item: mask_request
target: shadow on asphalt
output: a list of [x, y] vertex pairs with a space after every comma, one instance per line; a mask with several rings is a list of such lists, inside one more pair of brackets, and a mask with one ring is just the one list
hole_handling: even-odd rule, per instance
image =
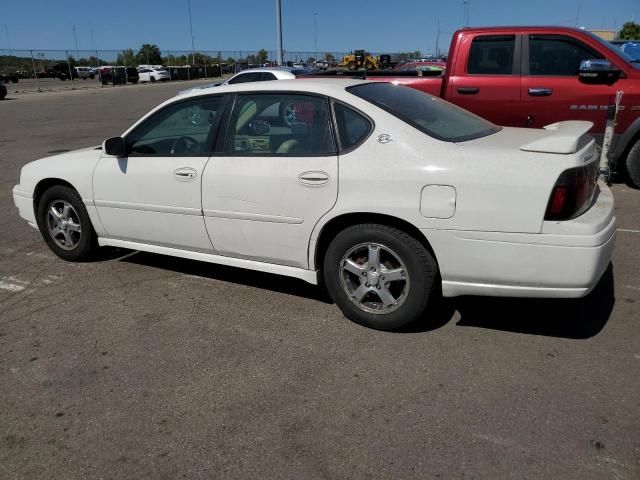
[[610, 317], [615, 301], [613, 268], [611, 264], [594, 290], [586, 297], [579, 299], [533, 299], [486, 297], [463, 297], [455, 300], [455, 307], [461, 316], [457, 326], [484, 328], [528, 334], [574, 339], [587, 339], [596, 335], [603, 329]]
[[175, 257], [142, 252], [138, 252], [121, 258], [121, 261], [158, 268], [175, 272], [244, 285], [311, 299], [320, 301], [324, 303], [333, 303], [324, 289], [294, 278], [250, 270]]
[[[444, 298], [437, 291], [423, 319], [397, 332], [400, 333], [423, 333], [438, 329], [450, 322], [457, 310], [461, 316], [456, 326], [483, 328], [528, 334], [574, 339], [588, 339], [598, 334], [605, 326], [611, 314], [615, 302], [613, 268], [611, 264], [591, 294], [582, 299], [541, 299], [486, 297], [463, 297], [450, 299]], [[253, 287], [315, 300], [328, 304], [333, 303], [323, 286], [315, 286], [298, 279], [261, 272], [156, 254], [118, 249], [110, 249], [104, 260], [117, 258], [121, 261], [186, 274]]]

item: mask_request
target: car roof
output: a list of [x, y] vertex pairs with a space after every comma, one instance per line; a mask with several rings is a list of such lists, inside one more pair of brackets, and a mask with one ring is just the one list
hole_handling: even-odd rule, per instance
[[315, 78], [311, 79], [297, 79], [273, 81], [248, 82], [228, 85], [212, 86], [206, 88], [196, 89], [186, 92], [180, 96], [181, 99], [216, 93], [229, 93], [259, 91], [259, 92], [296, 91], [315, 93], [326, 95], [337, 95], [344, 94], [345, 89], [351, 86], [366, 83], [371, 83], [371, 81], [346, 78], [332, 78], [328, 79]]

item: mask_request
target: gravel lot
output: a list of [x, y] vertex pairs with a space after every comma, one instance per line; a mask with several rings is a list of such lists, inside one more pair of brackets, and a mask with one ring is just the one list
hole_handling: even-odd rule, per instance
[[95, 263], [69, 264], [52, 256], [38, 233], [19, 218], [10, 194], [23, 164], [55, 152], [93, 145], [121, 132], [141, 115], [188, 84], [182, 83], [9, 96], [0, 106], [0, 385], [0, 479], [281, 478], [424, 479], [485, 478], [640, 479], [640, 254], [640, 191], [614, 185], [620, 229], [612, 268], [591, 297], [581, 301], [542, 301], [477, 298], [453, 299], [432, 312], [437, 327], [392, 334], [368, 330], [348, 322], [318, 289], [295, 280], [156, 255], [118, 251]]

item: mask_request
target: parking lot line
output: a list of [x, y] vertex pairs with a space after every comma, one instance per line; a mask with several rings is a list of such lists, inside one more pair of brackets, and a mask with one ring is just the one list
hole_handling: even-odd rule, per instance
[[640, 233], [640, 230], [628, 229], [617, 229], [618, 232], [635, 233]]

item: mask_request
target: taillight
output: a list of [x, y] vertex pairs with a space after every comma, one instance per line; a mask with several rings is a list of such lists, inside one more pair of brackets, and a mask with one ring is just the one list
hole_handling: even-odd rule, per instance
[[597, 182], [599, 170], [598, 172], [598, 162], [593, 162], [587, 166], [574, 168], [565, 171], [561, 174], [552, 191], [549, 200], [545, 216], [545, 220], [566, 220], [577, 217], [589, 208], [591, 201]]

